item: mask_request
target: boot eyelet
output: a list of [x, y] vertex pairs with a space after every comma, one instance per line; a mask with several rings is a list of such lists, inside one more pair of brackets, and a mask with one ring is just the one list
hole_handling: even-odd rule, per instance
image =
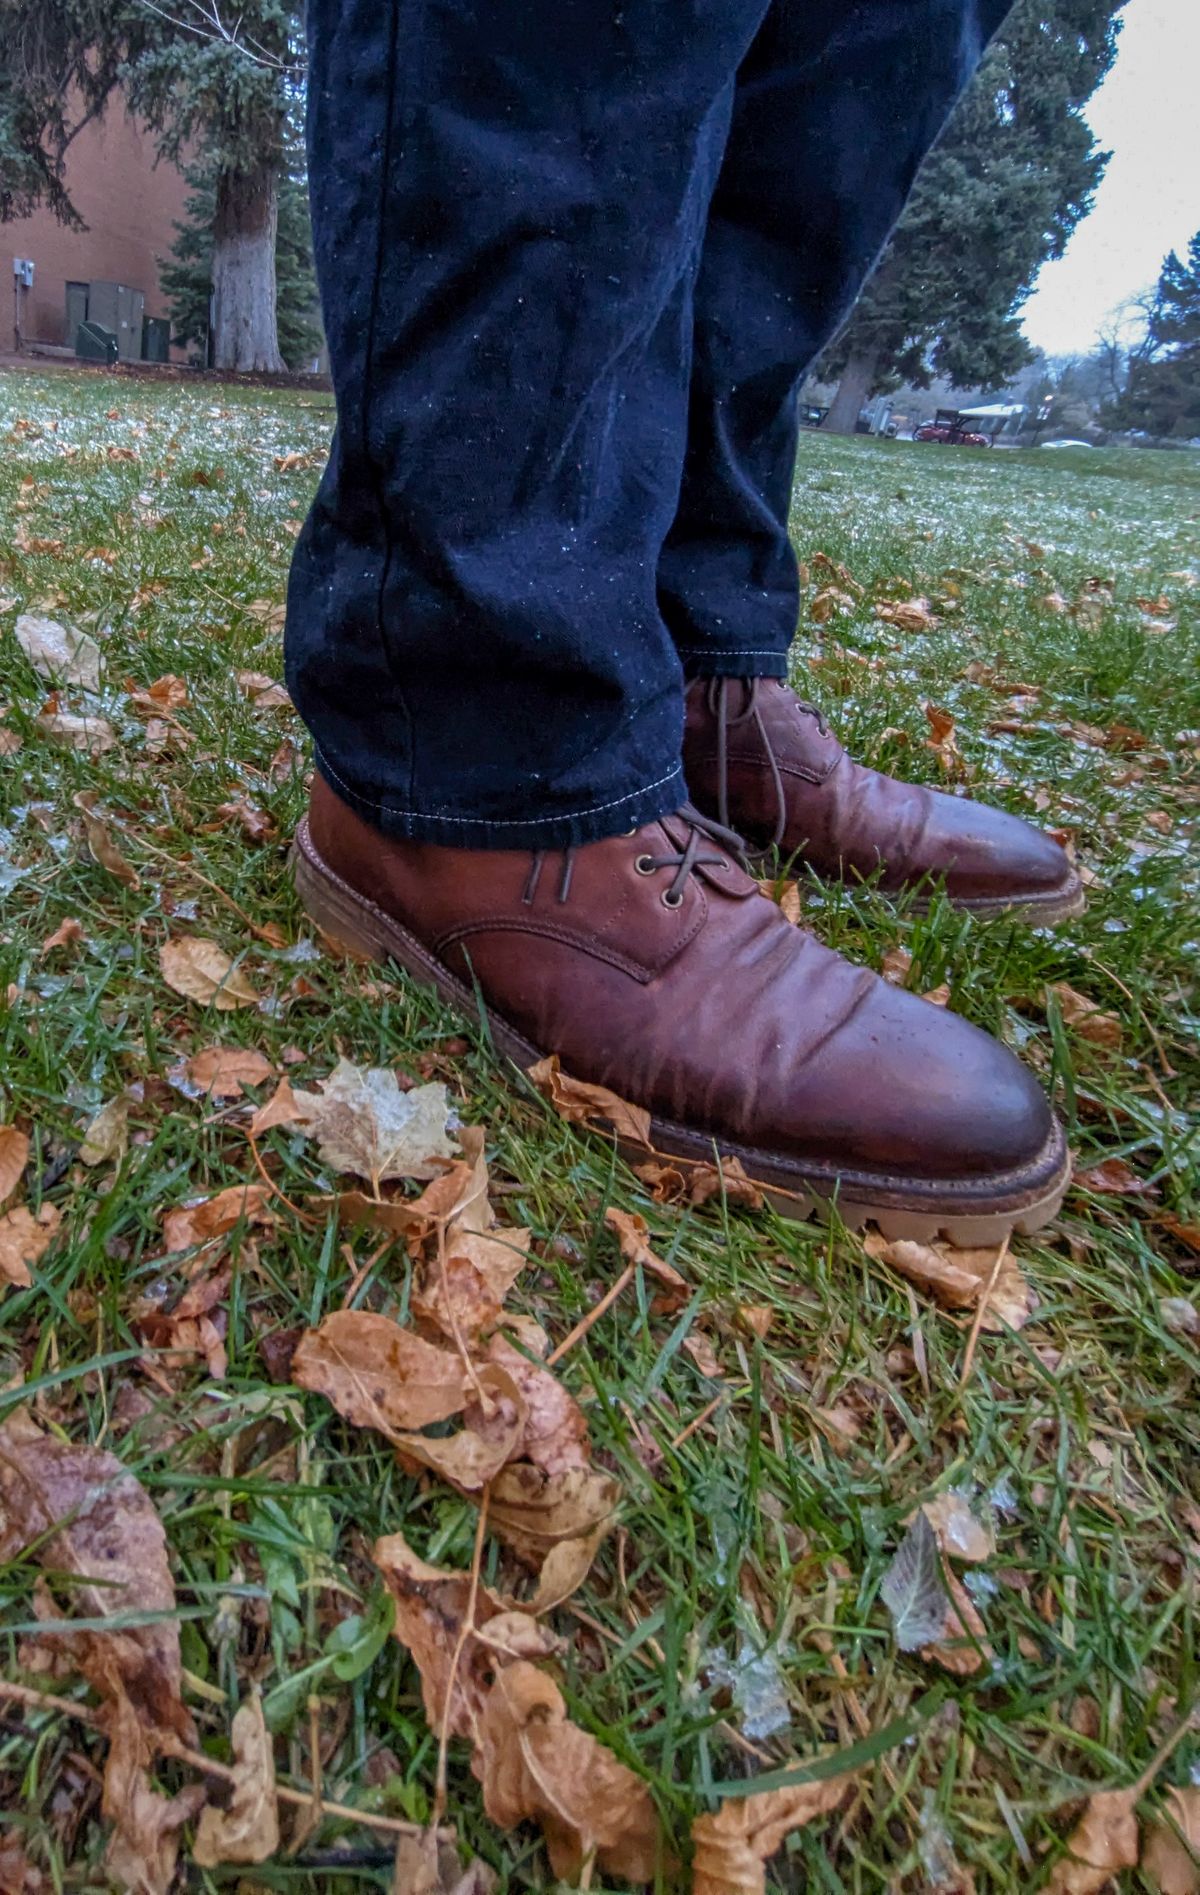
[[644, 876], [649, 876], [656, 872], [654, 860], [649, 854], [642, 854], [635, 859], [634, 868], [637, 873]]
[[683, 906], [684, 896], [682, 892], [674, 893], [669, 888], [661, 897], [662, 905], [668, 909], [675, 910]]

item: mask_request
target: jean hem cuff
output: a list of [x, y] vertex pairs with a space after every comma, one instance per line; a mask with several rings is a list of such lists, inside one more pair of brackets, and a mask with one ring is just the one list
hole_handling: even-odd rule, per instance
[[555, 815], [494, 818], [393, 805], [353, 789], [318, 748], [314, 756], [318, 768], [336, 794], [382, 834], [391, 838], [466, 849], [565, 849], [627, 833], [674, 811], [688, 800], [681, 764], [627, 795], [600, 801], [588, 808]]
[[788, 653], [774, 648], [739, 649], [718, 651], [710, 648], [678, 646], [677, 650], [688, 680], [700, 677], [742, 677], [757, 676], [785, 679], [788, 674]]

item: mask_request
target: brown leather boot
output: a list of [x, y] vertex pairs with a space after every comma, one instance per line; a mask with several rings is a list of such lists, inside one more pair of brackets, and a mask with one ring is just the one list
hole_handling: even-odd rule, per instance
[[762, 848], [777, 845], [785, 856], [796, 855], [823, 877], [874, 878], [886, 890], [942, 886], [955, 905], [981, 915], [1009, 912], [1040, 926], [1081, 913], [1085, 900], [1081, 879], [1062, 849], [1049, 837], [1018, 818], [981, 803], [891, 778], [852, 761], [817, 711], [778, 679], [712, 679], [695, 680], [687, 691], [684, 763], [689, 792], [696, 806]]
[[974, 1026], [847, 963], [786, 921], [729, 852], [734, 839], [689, 808], [626, 835], [553, 855], [467, 850], [385, 839], [318, 781], [294, 845], [297, 890], [321, 931], [355, 952], [392, 961], [470, 1014], [481, 994], [495, 1044], [525, 1069], [553, 1051], [569, 1071], [650, 1110], [655, 1148], [689, 1158], [737, 1157], [752, 1178], [781, 1192], [779, 1209], [802, 1216], [834, 1193], [848, 1223], [875, 1219], [888, 1235], [983, 1243], [1040, 1226], [1058, 1209], [1068, 1172], [1064, 1138], [1035, 1080], [1009, 1051]]

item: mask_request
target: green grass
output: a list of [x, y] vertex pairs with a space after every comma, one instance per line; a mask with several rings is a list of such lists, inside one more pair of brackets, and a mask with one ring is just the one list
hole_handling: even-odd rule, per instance
[[[923, 704], [951, 710], [970, 790], [1069, 832], [1093, 882], [1087, 916], [1054, 934], [962, 919], [941, 906], [918, 919], [872, 891], [806, 891], [807, 918], [824, 938], [874, 965], [898, 942], [914, 953], [913, 986], [951, 982], [953, 1005], [1018, 1046], [1053, 1091], [1081, 1164], [1118, 1156], [1153, 1192], [1129, 1199], [1072, 1191], [1059, 1224], [1016, 1247], [1041, 1305], [1020, 1336], [982, 1337], [969, 1386], [959, 1391], [967, 1324], [933, 1310], [844, 1233], [735, 1212], [663, 1210], [603, 1144], [570, 1131], [450, 1013], [403, 983], [319, 953], [290, 887], [283, 848], [306, 794], [278, 747], [304, 737], [293, 714], [258, 710], [233, 681], [239, 668], [281, 675], [277, 603], [315, 469], [277, 470], [276, 456], [321, 453], [332, 421], [329, 399], [61, 374], [0, 380], [0, 706], [23, 747], [0, 760], [0, 995], [0, 1117], [34, 1136], [28, 1201], [53, 1200], [64, 1228], [30, 1289], [0, 1301], [0, 1368], [68, 1438], [110, 1445], [152, 1493], [169, 1537], [201, 1741], [225, 1756], [230, 1701], [257, 1679], [278, 1725], [280, 1771], [310, 1781], [308, 1693], [316, 1692], [328, 1795], [419, 1820], [428, 1812], [436, 1758], [410, 1662], [394, 1640], [353, 1680], [333, 1675], [329, 1639], [347, 1614], [372, 1608], [371, 1540], [398, 1527], [432, 1561], [469, 1562], [475, 1513], [441, 1485], [402, 1477], [385, 1445], [271, 1381], [272, 1339], [340, 1306], [372, 1247], [288, 1213], [241, 1247], [228, 1309], [229, 1376], [215, 1385], [199, 1363], [146, 1374], [129, 1317], [139, 1297], [171, 1297], [183, 1280], [159, 1240], [163, 1210], [247, 1177], [250, 1157], [237, 1115], [186, 1095], [173, 1075], [186, 1054], [217, 1042], [258, 1047], [300, 1083], [348, 1058], [448, 1077], [466, 1120], [485, 1124], [504, 1215], [533, 1226], [535, 1255], [512, 1299], [561, 1338], [616, 1271], [605, 1205], [635, 1207], [699, 1294], [675, 1325], [627, 1297], [594, 1327], [562, 1372], [588, 1410], [596, 1455], [623, 1479], [624, 1511], [577, 1605], [557, 1613], [571, 1713], [646, 1777], [677, 1845], [714, 1785], [857, 1740], [850, 1695], [877, 1731], [941, 1686], [912, 1739], [866, 1770], [850, 1813], [798, 1834], [772, 1864], [770, 1887], [873, 1895], [931, 1887], [924, 1865], [942, 1831], [980, 1893], [1037, 1887], [1089, 1789], [1132, 1782], [1196, 1699], [1200, 1477], [1196, 1452], [1196, 1346], [1166, 1320], [1163, 1298], [1195, 1298], [1196, 1257], [1170, 1224], [1198, 1222], [1196, 1099], [1199, 466], [1194, 455], [986, 453], [804, 436], [796, 482], [795, 537], [810, 574], [796, 673], [862, 758], [936, 780]], [[894, 1649], [878, 1586], [911, 1509], [945, 1488], [966, 1489], [997, 1528], [997, 1554], [974, 1584], [996, 1659], [974, 1678], [951, 1679]], [[57, 1889], [103, 1888], [95, 1738], [72, 1719], [0, 1709], [0, 1809]], [[11, 638], [16, 611], [65, 617], [101, 639], [116, 747], [98, 760], [50, 746], [33, 723], [47, 692]], [[343, 1891], [390, 1884], [384, 1837], [334, 1821], [242, 1886]], [[172, 924], [213, 937], [244, 960], [264, 1007], [212, 1017], [165, 989], [156, 957]], [[551, 1888], [536, 1834], [501, 1835], [487, 1823], [462, 1749], [452, 1750], [451, 1816], [508, 1892]], [[747, 1752], [715, 1652], [764, 1651], [787, 1700], [788, 1724]], [[100, 1104], [134, 1083], [133, 1143], [117, 1175], [78, 1164], [80, 1129]], [[173, 672], [187, 681], [183, 739], [152, 755], [125, 693]], [[34, 1573], [21, 1559], [0, 1570], [0, 1669], [20, 1679]], [[1065, 1025], [1046, 989], [1063, 980], [1122, 1018], [1120, 1049], [1095, 1048]], [[86, 854], [74, 795], [92, 789], [142, 884], [128, 889]], [[266, 1140], [273, 1178], [294, 1202], [319, 1189], [311, 1149], [277, 1131]], [[851, 613], [811, 625], [820, 552], [858, 584]], [[358, 1307], [403, 1307], [407, 1265], [390, 1251], [358, 1283]], [[937, 625], [904, 634], [874, 615], [881, 595], [928, 598]], [[217, 811], [237, 795], [268, 812], [279, 839], [256, 845]], [[681, 1346], [689, 1324], [706, 1330], [726, 1372], [719, 1392]], [[814, 1413], [839, 1402], [861, 1417], [858, 1438], [834, 1452]], [[1145, 1802], [1200, 1767], [1200, 1742], [1186, 1740]], [[765, 1345], [735, 1321], [746, 1303], [775, 1311]], [[67, 916], [85, 930], [78, 951], [41, 947]], [[245, 1872], [189, 1868], [190, 1887], [233, 1886]], [[1080, 740], [1083, 726], [1132, 731], [1121, 744]], [[288, 944], [257, 940], [227, 901]], [[718, 1391], [711, 1421], [671, 1445]], [[1068, 608], [1096, 576], [1095, 607]]]

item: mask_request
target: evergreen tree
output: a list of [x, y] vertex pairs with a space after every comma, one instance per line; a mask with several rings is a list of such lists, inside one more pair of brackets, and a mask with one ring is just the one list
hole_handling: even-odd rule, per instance
[[1190, 439], [1200, 435], [1200, 230], [1189, 243], [1186, 262], [1172, 250], [1165, 260], [1148, 316], [1145, 341], [1131, 362], [1127, 387], [1108, 417], [1118, 426], [1140, 429], [1157, 436]]
[[[279, 184], [275, 258], [278, 348], [288, 368], [301, 371], [321, 349], [322, 335], [312, 254], [311, 231], [305, 179], [288, 171]], [[175, 341], [194, 344], [202, 353], [208, 348], [212, 283], [213, 225], [217, 190], [210, 172], [198, 166], [187, 173], [190, 190], [183, 220], [175, 224], [176, 235], [169, 258], [159, 260], [160, 280], [167, 299]]]
[[959, 387], [1004, 385], [1031, 357], [1016, 316], [1043, 262], [1061, 255], [1072, 230], [1088, 209], [1106, 163], [1081, 112], [1115, 57], [1118, 12], [1125, 0], [1018, 0], [921, 172], [908, 206], [845, 328], [820, 367], [821, 379], [841, 379], [825, 426], [851, 432], [863, 402], [873, 391], [901, 380], [926, 388], [936, 375]]
[[302, 0], [242, 0], [226, 20], [218, 0], [201, 11], [176, 0], [4, 0], [4, 51], [0, 58], [0, 221], [45, 200], [65, 222], [75, 217], [63, 180], [64, 155], [79, 124], [101, 113], [114, 90], [157, 132], [160, 156], [177, 161], [192, 148], [202, 150], [213, 177], [212, 263], [215, 364], [235, 371], [282, 368], [277, 334], [275, 264], [279, 186], [286, 169], [287, 132], [302, 82]]

